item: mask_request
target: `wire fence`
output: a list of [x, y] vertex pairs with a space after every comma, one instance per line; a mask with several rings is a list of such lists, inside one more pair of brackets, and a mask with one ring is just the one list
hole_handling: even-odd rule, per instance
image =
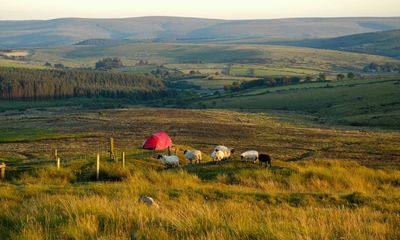
[[26, 162], [20, 162], [0, 163], [0, 180], [5, 181], [17, 178], [24, 173], [34, 173], [36, 170], [45, 169], [49, 171], [57, 171], [61, 169], [70, 168], [76, 177], [80, 179], [90, 179], [90, 175], [96, 174], [96, 179], [99, 180], [99, 176], [101, 169], [101, 165], [105, 163], [114, 163], [121, 168], [125, 168], [127, 164], [127, 156], [126, 152], [115, 153], [113, 158], [109, 152], [104, 151], [96, 154], [85, 154], [73, 157], [66, 158], [62, 158], [61, 155], [54, 155], [54, 159], [50, 160], [47, 159], [43, 160], [37, 160]]

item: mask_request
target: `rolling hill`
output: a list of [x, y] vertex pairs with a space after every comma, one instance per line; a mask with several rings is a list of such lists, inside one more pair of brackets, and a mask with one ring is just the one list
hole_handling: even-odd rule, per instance
[[198, 44], [154, 43], [139, 43], [135, 44], [130, 44], [106, 46], [64, 46], [52, 48], [47, 48], [33, 49], [31, 54], [25, 58], [30, 63], [38, 65], [43, 65], [47, 62], [54, 63], [62, 63], [69, 67], [93, 67], [96, 61], [105, 57], [120, 57], [126, 66], [133, 66], [143, 58], [153, 64], [192, 63], [199, 65], [214, 63], [227, 64], [227, 63], [248, 64], [260, 64], [282, 68], [291, 67], [304, 68], [322, 71], [354, 71], [361, 70], [363, 67], [372, 62], [380, 63], [393, 62], [399, 62], [391, 58], [379, 56], [355, 53], [287, 46], [272, 46], [249, 44]]
[[334, 38], [326, 39], [309, 39], [297, 41], [291, 41], [276, 42], [272, 44], [285, 45], [307, 47], [323, 49], [331, 49], [335, 50], [348, 51], [372, 54], [388, 56], [398, 58], [400, 58], [400, 30], [391, 30], [389, 31], [384, 31], [369, 33], [358, 34]]
[[256, 41], [281, 40], [291, 40], [309, 38], [328, 38], [360, 33], [391, 30], [400, 28], [400, 17], [386, 18], [313, 18], [258, 20], [225, 20], [171, 17], [137, 17], [139, 18], [104, 19], [66, 18], [50, 20], [15, 21], [0, 21], [0, 47], [7, 48], [42, 47], [72, 44], [89, 39], [126, 39], [140, 41], [187, 41], [191, 42], [218, 41]]

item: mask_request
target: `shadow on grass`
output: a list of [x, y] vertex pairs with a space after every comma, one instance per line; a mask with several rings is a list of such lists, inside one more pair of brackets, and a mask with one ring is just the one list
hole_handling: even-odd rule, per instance
[[198, 164], [190, 164], [181, 168], [189, 173], [197, 175], [201, 180], [211, 181], [216, 179], [218, 175], [223, 174], [230, 175], [236, 173], [240, 173], [241, 171], [252, 170], [256, 170], [265, 169], [266, 171], [270, 171], [281, 174], [286, 175], [290, 175], [294, 171], [291, 169], [286, 167], [278, 166], [267, 167], [261, 164], [255, 164], [250, 161], [229, 160], [225, 161], [222, 161], [221, 164], [217, 164], [214, 162], [206, 162]]

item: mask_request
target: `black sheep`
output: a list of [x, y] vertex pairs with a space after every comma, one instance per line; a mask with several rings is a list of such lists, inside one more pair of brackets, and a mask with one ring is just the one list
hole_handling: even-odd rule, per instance
[[272, 167], [271, 160], [271, 159], [270, 155], [266, 154], [259, 154], [258, 160], [260, 161], [258, 162], [265, 163], [267, 167], [267, 164], [271, 167]]

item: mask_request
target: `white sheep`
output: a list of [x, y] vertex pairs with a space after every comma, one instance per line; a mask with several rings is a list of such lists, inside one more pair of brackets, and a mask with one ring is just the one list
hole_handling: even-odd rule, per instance
[[212, 160], [216, 162], [217, 164], [221, 162], [224, 158], [224, 154], [223, 152], [218, 150], [214, 150], [211, 154], [211, 156]]
[[223, 152], [224, 154], [224, 159], [230, 159], [232, 154], [236, 151], [235, 150], [234, 148], [229, 148], [225, 146], [219, 145], [214, 148], [214, 151], [218, 150]]
[[167, 167], [179, 167], [179, 160], [178, 156], [173, 155], [169, 156], [165, 155], [158, 155], [157, 158], [158, 159]]
[[241, 159], [244, 160], [249, 161], [247, 160], [254, 161], [258, 160], [259, 153], [257, 152], [259, 151], [252, 150], [244, 152], [241, 155]]
[[193, 161], [196, 163], [200, 163], [202, 160], [202, 152], [198, 150], [194, 150], [190, 151], [189, 150], [185, 150], [184, 153], [186, 159], [190, 161], [190, 163], [191, 165]]

